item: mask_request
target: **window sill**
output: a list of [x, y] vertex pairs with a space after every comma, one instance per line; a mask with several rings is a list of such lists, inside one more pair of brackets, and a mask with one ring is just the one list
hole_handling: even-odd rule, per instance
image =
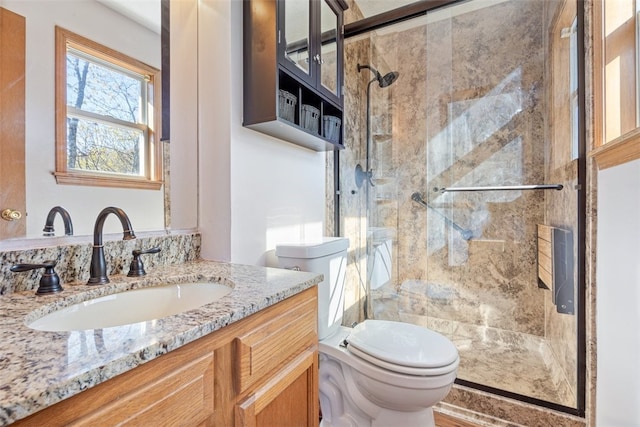
[[117, 176], [109, 176], [111, 175], [102, 176], [79, 173], [74, 173], [56, 172], [54, 174], [57, 184], [90, 186], [123, 188], [153, 190], [160, 190], [163, 183], [162, 181], [154, 181], [143, 178], [128, 178]]
[[637, 128], [593, 150], [589, 153], [589, 157], [594, 158], [600, 170], [623, 164], [640, 158], [640, 128]]

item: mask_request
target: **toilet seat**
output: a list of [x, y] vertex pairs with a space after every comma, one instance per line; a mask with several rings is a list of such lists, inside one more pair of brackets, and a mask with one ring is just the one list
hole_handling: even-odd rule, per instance
[[[352, 328], [340, 326], [336, 333], [325, 339], [319, 341], [319, 352], [340, 362], [351, 367], [353, 369], [373, 378], [377, 378], [386, 383], [409, 389], [427, 389], [452, 384], [456, 377], [457, 368], [459, 364], [459, 359], [456, 359], [451, 365], [441, 368], [442, 374], [437, 374], [434, 370], [428, 371], [423, 375], [415, 375], [399, 372], [397, 368], [388, 369], [358, 356], [352, 351], [354, 347], [350, 345], [345, 346], [346, 340], [352, 331]], [[321, 356], [321, 366], [323, 364]], [[350, 351], [347, 347], [351, 347]]]
[[383, 368], [393, 372], [415, 376], [419, 376], [423, 377], [443, 375], [449, 373], [456, 368], [459, 363], [458, 359], [455, 360], [453, 364], [437, 368], [416, 368], [393, 364], [371, 356], [363, 352], [352, 346], [347, 349], [354, 356], [359, 357], [381, 368]]
[[347, 338], [348, 350], [352, 354], [380, 367], [391, 371], [410, 375], [423, 376], [441, 375], [450, 372], [456, 368], [459, 362], [458, 352], [455, 346], [444, 336], [434, 331], [415, 325], [399, 322], [380, 320], [367, 320], [355, 326]]

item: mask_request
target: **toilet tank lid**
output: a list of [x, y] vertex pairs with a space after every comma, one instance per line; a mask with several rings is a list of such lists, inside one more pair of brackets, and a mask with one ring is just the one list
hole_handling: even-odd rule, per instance
[[320, 239], [308, 242], [285, 244], [280, 244], [276, 245], [275, 253], [277, 257], [282, 257], [302, 259], [311, 259], [331, 255], [346, 250], [349, 246], [349, 241], [347, 238], [339, 237], [324, 237]]

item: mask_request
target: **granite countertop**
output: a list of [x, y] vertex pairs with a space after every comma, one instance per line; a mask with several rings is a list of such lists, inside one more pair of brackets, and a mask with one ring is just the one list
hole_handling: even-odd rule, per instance
[[[193, 261], [185, 264], [155, 268], [142, 278], [112, 276], [109, 285], [88, 286], [83, 283], [64, 284], [65, 290], [60, 294], [38, 296], [32, 291], [0, 296], [0, 425], [7, 425], [120, 374], [298, 293], [313, 286], [321, 280], [321, 275], [270, 268], [205, 261]], [[156, 320], [109, 328], [67, 332], [46, 332], [30, 329], [25, 323], [60, 308], [93, 298], [121, 291], [170, 283], [188, 282], [198, 280], [215, 280], [233, 287], [233, 291], [218, 301], [187, 312]]]

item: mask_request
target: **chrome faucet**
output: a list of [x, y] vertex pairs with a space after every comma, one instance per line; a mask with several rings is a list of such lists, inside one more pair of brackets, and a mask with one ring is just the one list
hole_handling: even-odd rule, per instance
[[87, 284], [92, 285], [104, 284], [109, 283], [106, 270], [106, 264], [102, 237], [103, 231], [103, 226], [107, 216], [111, 213], [115, 214], [119, 219], [123, 228], [123, 240], [130, 240], [136, 238], [128, 217], [122, 209], [114, 207], [107, 207], [101, 211], [96, 219], [94, 227], [94, 239], [91, 263], [90, 266], [90, 277]]
[[54, 236], [55, 232], [54, 227], [54, 222], [56, 214], [59, 213], [64, 223], [65, 235], [69, 236], [73, 236], [73, 227], [71, 217], [67, 210], [60, 206], [54, 206], [49, 212], [46, 219], [45, 225], [43, 229], [43, 236]]

